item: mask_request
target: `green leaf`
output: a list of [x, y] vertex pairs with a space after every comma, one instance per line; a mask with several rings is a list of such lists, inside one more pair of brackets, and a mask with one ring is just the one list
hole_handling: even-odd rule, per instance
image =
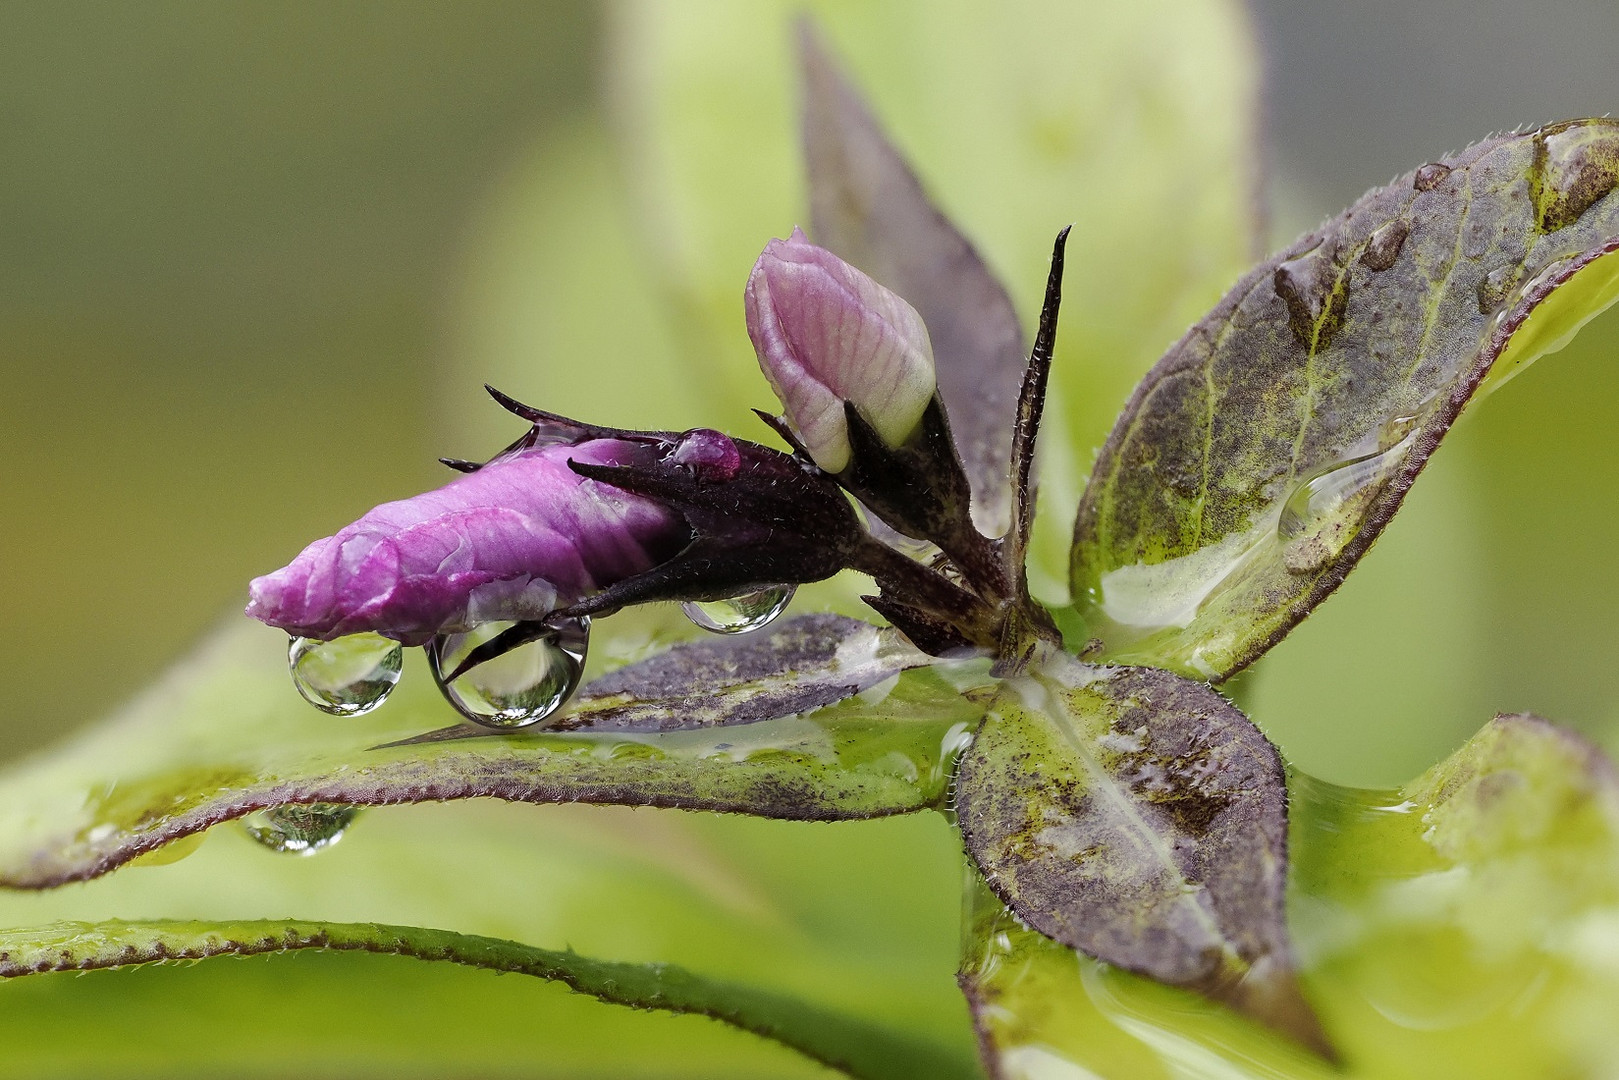
[[966, 846], [990, 885], [1025, 923], [1056, 941], [1110, 963], [1173, 985], [1196, 988], [1330, 1056], [1330, 1050], [1295, 981], [1283, 910], [1286, 863], [1286, 798], [1280, 757], [1249, 720], [1207, 687], [1155, 669], [1094, 669], [1059, 654], [1029, 676], [1011, 682], [996, 695], [958, 773], [956, 806]]
[[854, 1077], [976, 1077], [975, 1063], [858, 1019], [837, 1014], [781, 995], [704, 978], [672, 965], [611, 962], [479, 936], [404, 926], [263, 920], [228, 923], [150, 922], [67, 923], [0, 934], [0, 980], [69, 970], [76, 972], [162, 962], [285, 953], [301, 950], [346, 951], [396, 955], [557, 981], [600, 1000], [634, 1008], [703, 1015], [778, 1042]]
[[[880, 650], [885, 635], [848, 619], [858, 630], [820, 660], [820, 684], [782, 694], [776, 678], [762, 692], [782, 708], [798, 708], [807, 693], [844, 698], [866, 685], [870, 692], [830, 708], [717, 730], [642, 731], [621, 729], [636, 713], [616, 691], [635, 679], [636, 666], [607, 675], [607, 693], [581, 705], [581, 714], [595, 708], [605, 729], [383, 746], [413, 736], [448, 711], [418, 671], [380, 711], [360, 719], [336, 719], [304, 706], [288, 682], [277, 635], [245, 625], [227, 631], [114, 720], [61, 749], [12, 769], [0, 779], [0, 885], [42, 887], [94, 876], [180, 837], [259, 809], [293, 802], [374, 805], [488, 796], [527, 802], [586, 802], [728, 810], [784, 818], [861, 818], [908, 812], [939, 804], [944, 795], [948, 755], [979, 711], [930, 668], [897, 676], [896, 655]], [[715, 679], [709, 690], [743, 708], [748, 667], [731, 668], [745, 680], [728, 689], [713, 664], [696, 669]], [[768, 642], [786, 643], [785, 657], [800, 656], [796, 622], [742, 651], [768, 652]], [[669, 654], [646, 663], [668, 674]], [[711, 712], [688, 716], [697, 725], [716, 721]], [[713, 659], [715, 647], [685, 646]]]
[[1303, 978], [1344, 1063], [1334, 1072], [1208, 1002], [1073, 954], [1025, 927], [981, 884], [971, 895], [961, 977], [990, 1056], [1008, 1078], [1076, 1066], [1108, 1080], [1162, 1080], [1189, 1075], [1266, 1080], [1315, 1080], [1333, 1075], [1370, 1080], [1514, 1080], [1527, 1076], [1598, 1076], [1619, 1068], [1611, 1021], [1619, 1006], [1619, 785], [1612, 763], [1581, 738], [1532, 716], [1501, 716], [1448, 760], [1396, 792], [1345, 789], [1296, 774], [1292, 777], [1294, 879], [1290, 915]]
[[[1545, 351], [1561, 347], [1573, 330], [1619, 297], [1614, 252], [1619, 243], [1619, 122], [1593, 119], [1485, 141], [1448, 160], [1423, 166], [1360, 202], [1251, 272], [1149, 372], [1120, 416], [1080, 506], [1072, 554], [1073, 585], [1091, 634], [1101, 638], [1110, 659], [1161, 666], [1207, 678], [1224, 678], [1261, 655], [1337, 587], [1383, 529], [1433, 451], [1465, 406]], [[1577, 291], [1542, 316], [1536, 310], [1578, 277]]]

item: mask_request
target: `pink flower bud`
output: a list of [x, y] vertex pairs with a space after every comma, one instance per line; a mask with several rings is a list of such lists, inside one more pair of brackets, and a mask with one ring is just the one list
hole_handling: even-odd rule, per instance
[[659, 503], [578, 475], [568, 461], [611, 466], [633, 457], [638, 444], [611, 438], [595, 438], [575, 444], [553, 444], [509, 453], [436, 490], [377, 507], [338, 533], [310, 544], [289, 566], [251, 582], [248, 615], [297, 635], [322, 640], [369, 630], [414, 646], [440, 633], [464, 631], [483, 622], [537, 619], [620, 580], [645, 571], [677, 553], [691, 537], [681, 515]]
[[838, 474], [848, 466], [851, 453], [844, 402], [852, 403], [889, 446], [899, 447], [914, 433], [936, 389], [934, 365], [926, 328], [917, 312], [901, 298], [823, 248], [810, 244], [799, 229], [787, 240], [771, 240], [754, 267], [745, 291], [746, 323], [763, 370], [785, 408], [786, 417], [805, 448], [823, 470]]

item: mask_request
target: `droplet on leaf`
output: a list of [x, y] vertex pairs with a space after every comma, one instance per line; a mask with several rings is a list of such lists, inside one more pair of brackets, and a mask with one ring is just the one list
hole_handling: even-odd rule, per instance
[[1451, 167], [1438, 163], [1428, 163], [1418, 168], [1415, 172], [1413, 179], [1413, 188], [1419, 192], [1428, 192], [1440, 185], [1452, 172]]
[[1410, 231], [1410, 223], [1404, 219], [1396, 219], [1375, 230], [1369, 238], [1359, 261], [1374, 272], [1381, 272], [1390, 269], [1396, 262]]
[[280, 853], [309, 855], [335, 844], [344, 834], [358, 812], [358, 808], [348, 805], [320, 802], [305, 804], [287, 804], [258, 811], [243, 818], [243, 826], [250, 837], [265, 847]]

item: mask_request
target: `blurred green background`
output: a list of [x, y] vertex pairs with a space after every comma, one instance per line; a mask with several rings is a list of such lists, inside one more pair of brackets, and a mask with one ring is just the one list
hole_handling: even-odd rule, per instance
[[[511, 434], [480, 397], [490, 336], [513, 336], [490, 316], [532, 297], [542, 311], [554, 283], [523, 277], [522, 235], [566, 231], [575, 220], [564, 204], [544, 204], [528, 179], [559, 145], [574, 154], [603, 108], [611, 13], [585, 2], [7, 4], [0, 13], [0, 441], [5, 513], [0, 578], [0, 646], [6, 654], [0, 756], [15, 757], [107, 712], [245, 598], [245, 582], [372, 505], [439, 481], [438, 453], [479, 456]], [[1616, 514], [1619, 319], [1611, 312], [1564, 354], [1541, 364], [1463, 423], [1384, 540], [1343, 591], [1237, 686], [1243, 701], [1300, 765], [1336, 780], [1396, 783], [1441, 756], [1497, 710], [1535, 709], [1619, 744]], [[1499, 0], [1365, 0], [1327, 5], [1263, 0], [1254, 12], [1267, 58], [1272, 246], [1399, 171], [1498, 129], [1618, 107], [1619, 7], [1606, 0], [1548, 0], [1531, 8]], [[604, 418], [678, 425], [702, 421], [703, 389], [670, 386], [650, 355], [645, 386], [615, 386]], [[600, 340], [562, 341], [563, 355], [535, 355], [523, 391], [545, 395], [553, 371], [589, 365], [589, 349], [612, 350], [615, 326], [602, 325]], [[579, 409], [571, 375], [546, 403]], [[615, 191], [609, 148], [600, 148], [603, 191]], [[585, 266], [600, 238], [577, 237]]]

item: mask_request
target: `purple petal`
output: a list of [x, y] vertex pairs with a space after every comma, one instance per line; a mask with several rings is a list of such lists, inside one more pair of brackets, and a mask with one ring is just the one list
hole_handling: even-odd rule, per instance
[[505, 456], [436, 490], [379, 506], [331, 537], [313, 542], [285, 568], [251, 582], [248, 615], [297, 635], [324, 639], [371, 630], [408, 644], [422, 644], [437, 633], [462, 631], [482, 622], [538, 618], [667, 559], [688, 540], [688, 528], [679, 515], [657, 503], [582, 477], [568, 467], [569, 460], [611, 465], [628, 456], [636, 444], [600, 438], [577, 445], [550, 445]]
[[852, 401], [888, 444], [901, 445], [913, 432], [937, 388], [927, 331], [918, 314], [902, 299], [828, 251], [809, 243], [799, 229], [786, 241], [772, 239], [756, 263], [745, 293], [747, 325], [763, 370], [784, 405], [788, 419], [817, 463], [831, 473], [845, 469], [850, 454], [843, 403]]

